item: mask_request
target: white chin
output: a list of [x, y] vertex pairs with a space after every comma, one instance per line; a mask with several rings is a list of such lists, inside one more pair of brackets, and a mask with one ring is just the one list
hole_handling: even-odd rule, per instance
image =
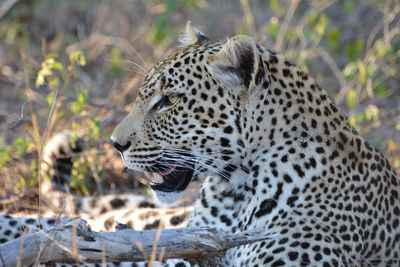
[[157, 200], [163, 203], [172, 203], [178, 200], [182, 195], [183, 191], [179, 192], [165, 192], [157, 190], [152, 190], [154, 195]]

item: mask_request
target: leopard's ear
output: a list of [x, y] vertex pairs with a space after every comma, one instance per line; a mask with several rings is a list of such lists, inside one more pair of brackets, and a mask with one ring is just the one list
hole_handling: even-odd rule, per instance
[[254, 86], [258, 86], [262, 82], [269, 78], [267, 78], [261, 57], [257, 51], [257, 46], [255, 42], [251, 37], [242, 35], [237, 35], [228, 40], [217, 54], [210, 56], [210, 61], [213, 71], [218, 77], [222, 81], [234, 87], [244, 86], [250, 92]]
[[195, 44], [201, 44], [206, 43], [210, 41], [211, 40], [200, 31], [194, 27], [192, 26], [191, 21], [188, 21], [187, 25], [186, 26], [186, 30], [184, 34], [179, 38], [180, 43], [183, 44], [180, 46], [184, 47]]

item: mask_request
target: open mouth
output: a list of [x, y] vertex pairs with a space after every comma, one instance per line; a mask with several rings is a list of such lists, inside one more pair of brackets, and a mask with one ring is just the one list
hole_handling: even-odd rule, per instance
[[[146, 168], [149, 170], [144, 173], [151, 180], [150, 185], [153, 190], [157, 190], [165, 192], [169, 192], [182, 191], [186, 189], [191, 180], [193, 176], [194, 168], [193, 163], [188, 163], [188, 160], [183, 161], [176, 157], [176, 160], [162, 160], [161, 158], [160, 163]], [[187, 157], [187, 155], [184, 156]]]

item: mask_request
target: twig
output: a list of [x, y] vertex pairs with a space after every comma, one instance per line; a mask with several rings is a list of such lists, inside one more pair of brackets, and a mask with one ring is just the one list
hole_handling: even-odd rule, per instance
[[142, 62], [144, 65], [146, 69], [146, 73], [149, 73], [147, 72], [151, 69], [150, 68], [146, 62], [143, 58], [137, 51], [132, 44], [128, 41], [127, 41], [129, 46], [137, 56]]
[[19, 0], [17, 0], [6, 0], [0, 7], [0, 21], [4, 16], [18, 1]]
[[251, 10], [249, 0], [242, 0], [240, 1], [243, 11], [244, 15], [244, 19], [247, 27], [250, 33], [250, 35], [254, 37], [256, 32], [254, 22], [254, 17]]
[[347, 94], [349, 88], [347, 84], [344, 76], [334, 60], [324, 48], [317, 46], [314, 50], [316, 51], [325, 62], [331, 70], [336, 78], [340, 86], [340, 93], [338, 93], [338, 99], [340, 99], [341, 100], [336, 102], [340, 104], [343, 95]]
[[91, 172], [92, 172], [93, 176], [94, 177], [97, 189], [100, 195], [104, 195], [104, 191], [102, 187], [102, 181], [98, 172], [97, 169], [96, 163], [94, 159], [92, 154], [90, 153], [86, 153], [87, 157], [86, 157], [89, 163]]
[[[32, 102], [28, 102], [30, 107], [32, 124], [33, 132], [33, 136], [35, 144], [36, 150], [37, 148], [38, 160], [37, 164], [38, 168], [39, 188], [40, 190], [40, 176], [41, 154], [43, 146], [43, 142], [42, 144], [42, 148], [40, 150], [39, 147], [40, 137], [40, 133], [38, 125], [39, 125], [37, 115], [33, 106]], [[29, 96], [32, 89], [30, 88], [29, 81], [28, 72], [26, 62], [26, 56], [23, 49], [21, 44], [20, 49], [20, 54], [23, 66], [23, 70], [25, 85], [25, 92], [27, 96]], [[38, 223], [40, 227], [40, 195], [39, 193], [38, 200], [39, 198], [38, 205]]]
[[289, 5], [288, 10], [285, 17], [277, 37], [276, 40], [274, 47], [274, 50], [281, 52], [282, 50], [283, 40], [285, 35], [286, 35], [288, 28], [289, 25], [297, 8], [299, 1], [300, 0], [292, 0]]
[[20, 117], [16, 120], [7, 128], [12, 129], [19, 123], [19, 122], [23, 120], [24, 116], [24, 113], [25, 105], [31, 101], [29, 98], [28, 100], [27, 100], [23, 103], [21, 108]]

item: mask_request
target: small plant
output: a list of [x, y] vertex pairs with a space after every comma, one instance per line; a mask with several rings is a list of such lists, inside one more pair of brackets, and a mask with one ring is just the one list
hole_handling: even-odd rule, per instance
[[[35, 86], [41, 89], [40, 102], [46, 104], [38, 111], [33, 110], [37, 119], [28, 128], [29, 135], [17, 137], [12, 144], [0, 148], [0, 171], [16, 161], [26, 162], [26, 167], [17, 170], [18, 179], [15, 183], [14, 189], [18, 190], [39, 185], [39, 179], [48, 179], [40, 176], [41, 160], [34, 156], [36, 150], [40, 156], [43, 152], [43, 146], [39, 145], [35, 141], [36, 132], [42, 132], [40, 139], [46, 141], [55, 129], [70, 129], [71, 133], [76, 133], [71, 135], [71, 144], [75, 144], [78, 133], [82, 134], [87, 143], [96, 147], [96, 143], [106, 135], [100, 124], [100, 120], [93, 115], [88, 104], [89, 94], [87, 89], [75, 90], [71, 88], [86, 88], [79, 74], [86, 63], [86, 57], [82, 51], [76, 51], [68, 55], [64, 54], [49, 53], [42, 62], [36, 76]], [[101, 182], [102, 169], [98, 161], [98, 150], [89, 150], [84, 152], [85, 157], [80, 157], [74, 160], [75, 169], [71, 176], [71, 188], [86, 194], [91, 190], [96, 190], [92, 179], [87, 179], [96, 175], [96, 182]], [[37, 121], [47, 122], [45, 128], [39, 129]], [[61, 121], [68, 127], [57, 124]]]

